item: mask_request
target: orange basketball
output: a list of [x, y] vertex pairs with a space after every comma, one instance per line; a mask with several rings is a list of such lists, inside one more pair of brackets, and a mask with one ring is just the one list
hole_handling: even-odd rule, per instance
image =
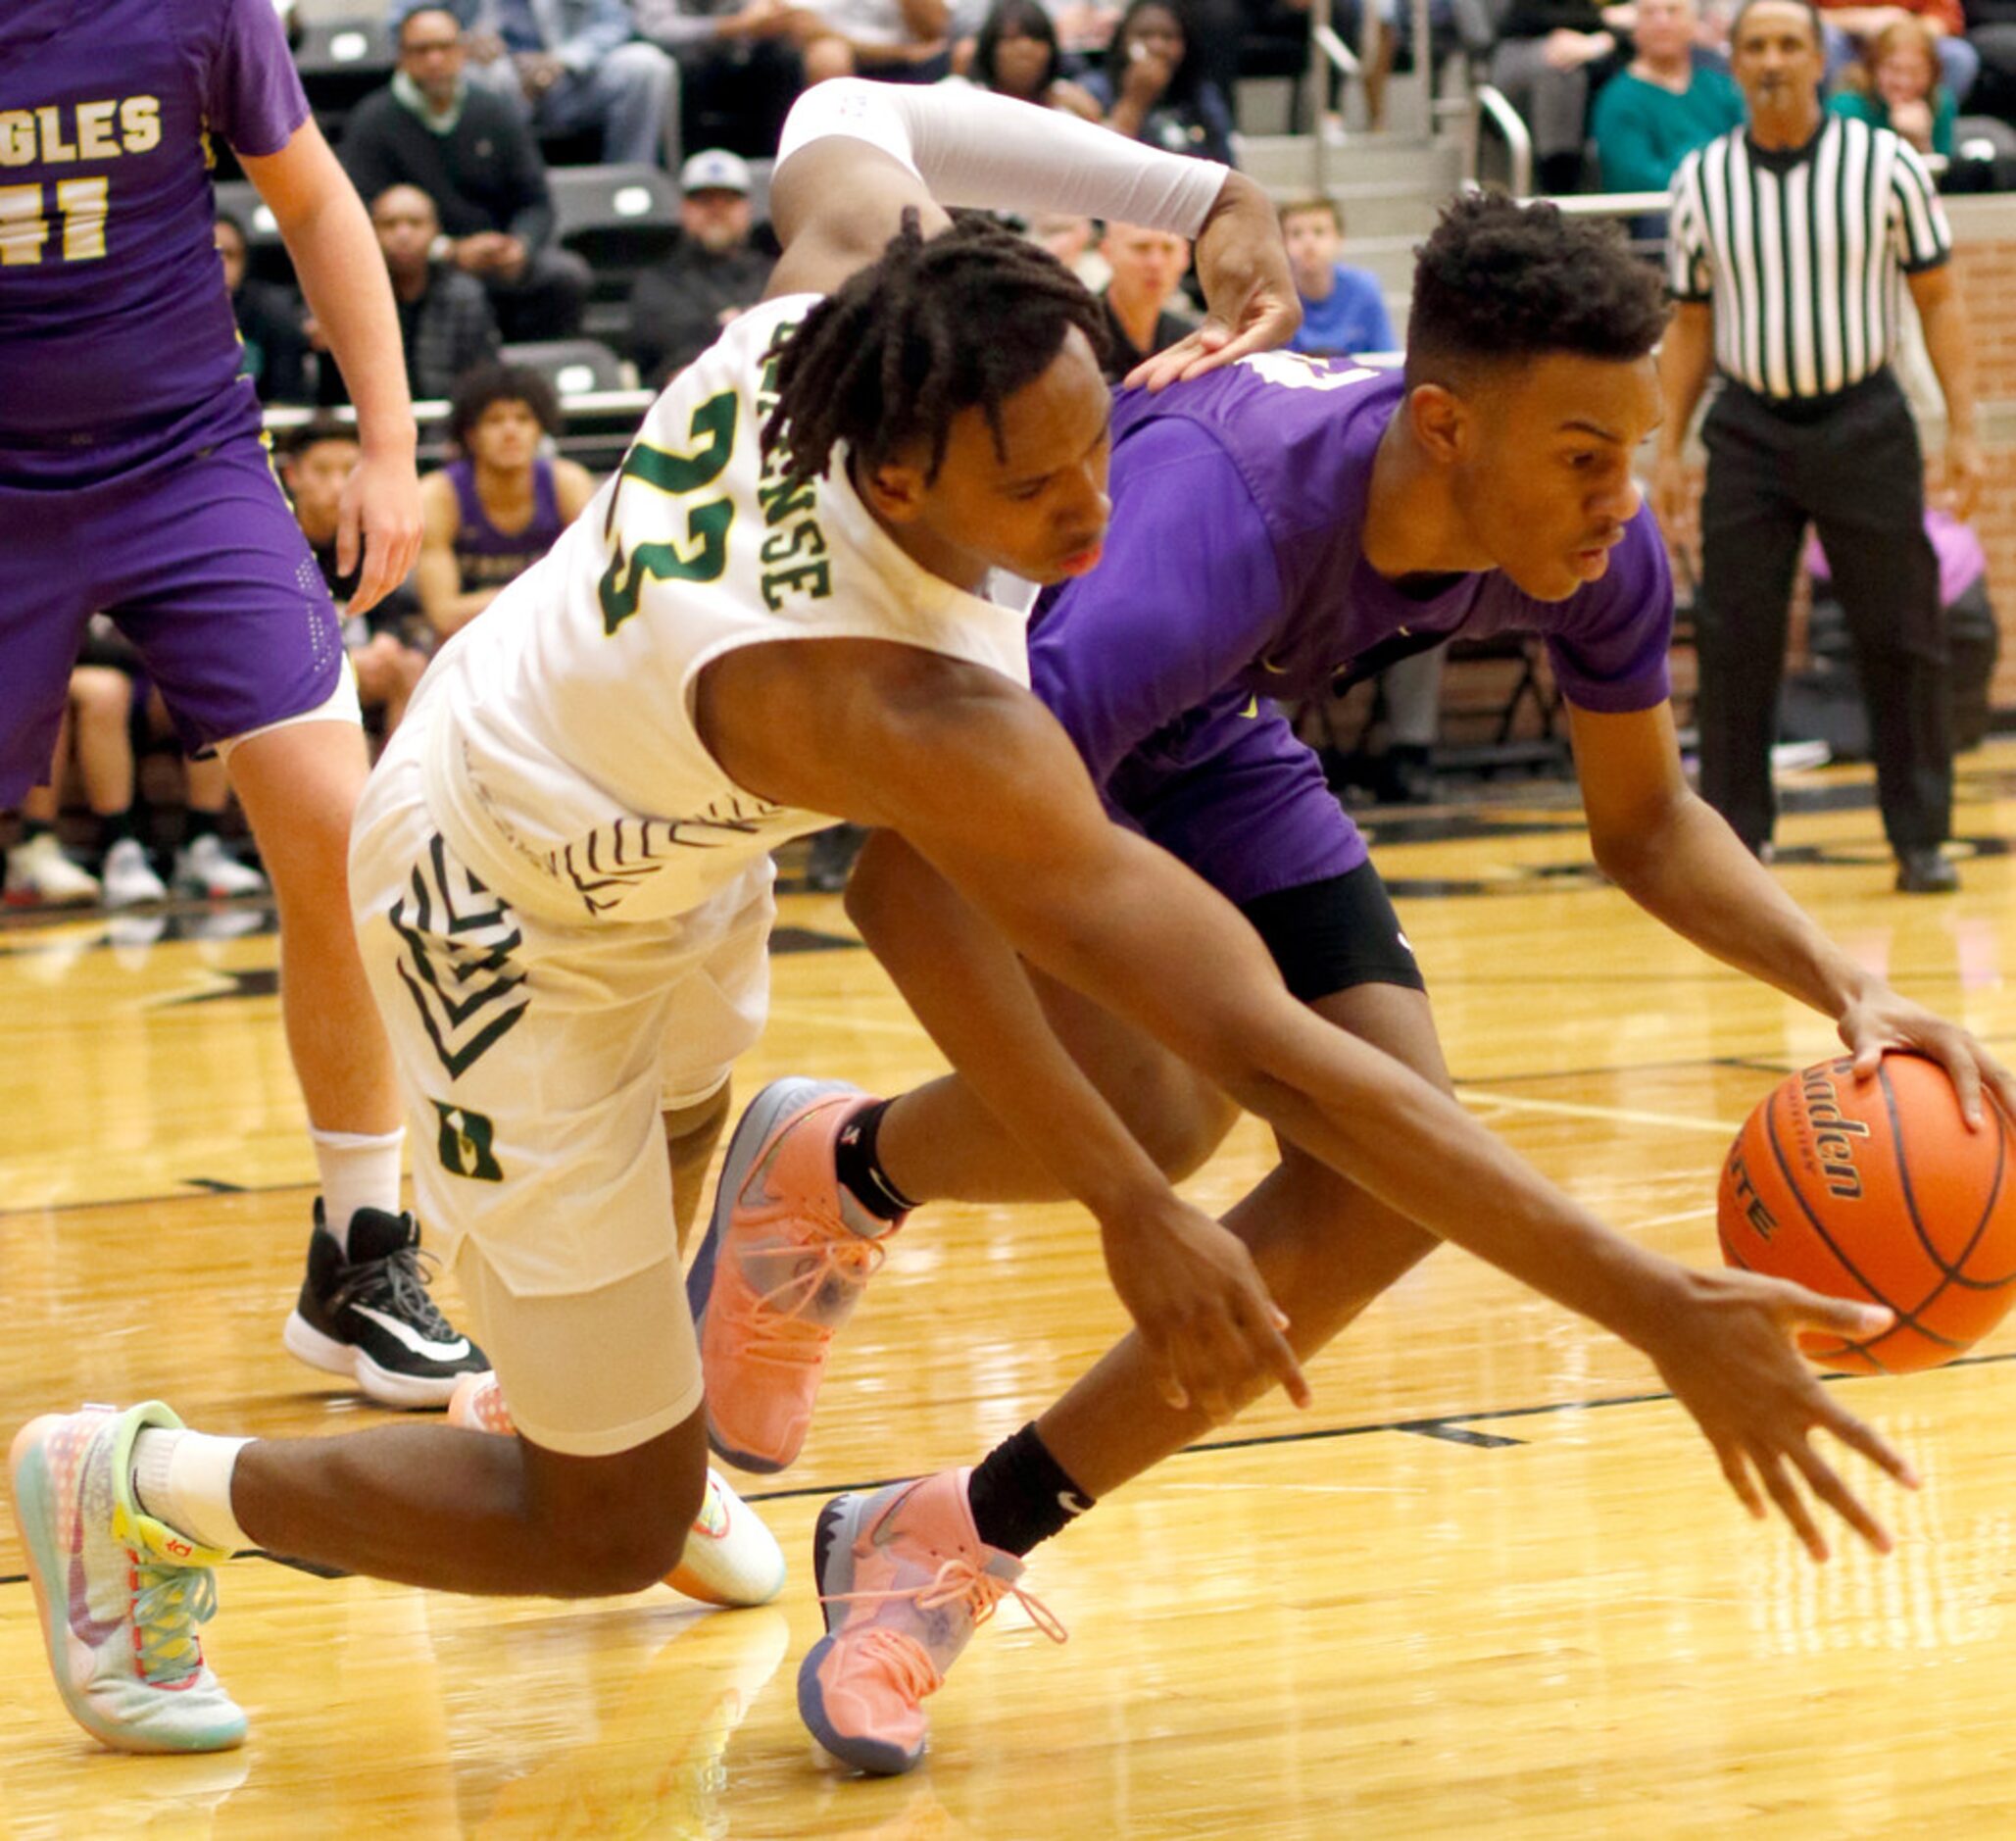
[[1858, 1082], [1848, 1059], [1818, 1064], [1783, 1080], [1747, 1119], [1725, 1163], [1718, 1197], [1718, 1236], [1728, 1265], [1790, 1279], [1828, 1295], [1888, 1305], [1897, 1314], [1893, 1327], [1864, 1344], [1823, 1333], [1802, 1334], [1801, 1347], [1819, 1365], [1838, 1371], [1897, 1372], [1937, 1367], [1962, 1354], [1995, 1326], [2016, 1301], [2016, 1132], [1999, 1109], [1990, 1104], [1982, 1130], [1968, 1130], [1947, 1074], [1935, 1062], [1911, 1054], [1890, 1053], [1874, 1078]]

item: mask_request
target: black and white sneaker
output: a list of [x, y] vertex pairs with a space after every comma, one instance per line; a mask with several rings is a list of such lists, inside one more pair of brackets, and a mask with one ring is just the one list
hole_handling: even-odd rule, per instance
[[298, 1359], [317, 1369], [352, 1377], [368, 1398], [397, 1408], [445, 1407], [463, 1375], [485, 1371], [489, 1364], [479, 1348], [449, 1325], [429, 1293], [421, 1264], [418, 1227], [414, 1216], [360, 1208], [349, 1224], [349, 1258], [326, 1226], [322, 1201], [317, 1199], [306, 1277], [283, 1333], [284, 1346]]

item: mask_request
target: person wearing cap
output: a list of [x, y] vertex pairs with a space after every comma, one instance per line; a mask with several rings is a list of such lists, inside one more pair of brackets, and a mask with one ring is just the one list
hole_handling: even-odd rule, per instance
[[692, 155], [681, 168], [680, 238], [667, 258], [639, 274], [630, 295], [628, 351], [648, 386], [658, 388], [715, 339], [723, 326], [762, 297], [775, 258], [752, 242], [751, 175], [744, 159], [714, 147]]

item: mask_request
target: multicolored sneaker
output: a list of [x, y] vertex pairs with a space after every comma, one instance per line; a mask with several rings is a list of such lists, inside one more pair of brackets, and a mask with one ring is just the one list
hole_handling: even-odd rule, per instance
[[198, 1546], [140, 1510], [129, 1479], [133, 1442], [146, 1427], [180, 1428], [179, 1418], [158, 1402], [125, 1410], [98, 1407], [36, 1418], [16, 1435], [11, 1453], [15, 1519], [24, 1544], [53, 1675], [66, 1708], [84, 1729], [114, 1749], [145, 1753], [205, 1752], [234, 1748], [245, 1738], [246, 1718], [205, 1664], [196, 1626], [213, 1617], [217, 1600], [212, 1567], [228, 1555]]
[[718, 1456], [746, 1470], [767, 1473], [785, 1469], [801, 1452], [835, 1335], [884, 1258], [885, 1243], [905, 1219], [878, 1220], [842, 1188], [835, 1173], [834, 1149], [842, 1125], [872, 1097], [846, 1083], [787, 1077], [763, 1088], [747, 1108], [730, 1140], [708, 1231], [687, 1278], [688, 1299], [700, 1337], [710, 1441]]
[[873, 1774], [900, 1774], [914, 1767], [925, 1750], [928, 1722], [920, 1702], [943, 1685], [945, 1673], [1005, 1596], [1014, 1596], [1043, 1633], [1061, 1644], [1067, 1634], [1053, 1613], [1017, 1585], [1025, 1567], [1018, 1558], [980, 1541], [967, 1501], [969, 1468], [959, 1468], [866, 1495], [842, 1494], [823, 1508], [815, 1531], [815, 1574], [828, 1632], [806, 1657], [797, 1681], [801, 1717], [819, 1743], [843, 1763]]
[[[783, 1551], [767, 1527], [713, 1469], [709, 1468], [706, 1495], [678, 1565], [664, 1580], [675, 1590], [703, 1602], [732, 1608], [761, 1606], [775, 1598], [786, 1578]], [[466, 1376], [449, 1402], [447, 1418], [450, 1425], [514, 1436], [516, 1427], [501, 1387], [493, 1373]]]
[[395, 1215], [369, 1208], [356, 1210], [348, 1231], [348, 1253], [326, 1227], [322, 1201], [317, 1199], [305, 1278], [283, 1332], [284, 1347], [300, 1361], [319, 1369], [351, 1377], [363, 1393], [381, 1405], [403, 1409], [443, 1407], [465, 1375], [486, 1372], [489, 1365], [481, 1350], [450, 1325], [428, 1291], [418, 1223], [412, 1214]]

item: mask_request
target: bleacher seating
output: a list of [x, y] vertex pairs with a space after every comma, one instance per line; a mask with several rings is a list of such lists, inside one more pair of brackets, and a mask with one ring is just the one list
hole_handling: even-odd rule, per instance
[[381, 18], [306, 23], [295, 51], [296, 66], [319, 124], [332, 144], [339, 139], [344, 120], [363, 98], [388, 81], [395, 65], [395, 49]]
[[609, 346], [591, 337], [561, 340], [517, 342], [502, 347], [503, 363], [534, 369], [547, 378], [564, 399], [596, 393], [630, 389], [635, 381], [627, 367]]

